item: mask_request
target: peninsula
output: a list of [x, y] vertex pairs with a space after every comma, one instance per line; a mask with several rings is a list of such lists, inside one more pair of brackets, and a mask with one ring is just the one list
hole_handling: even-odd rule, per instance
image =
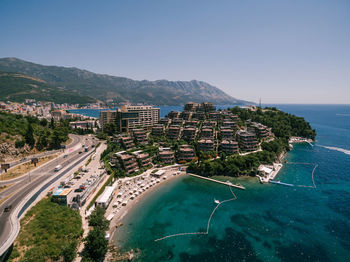
[[[28, 186], [25, 191], [27, 198], [36, 196], [34, 203], [17, 200], [19, 207], [27, 204], [29, 207], [44, 198], [33, 211], [24, 216], [22, 223], [23, 229], [15, 242], [15, 252], [11, 254], [12, 258], [30, 257], [31, 252], [24, 252], [20, 243], [32, 226], [39, 222], [35, 219], [31, 222], [29, 216], [42, 213], [50, 209], [56, 209], [56, 204], [79, 210], [82, 223], [75, 222], [75, 239], [69, 247], [62, 245], [56, 250], [51, 250], [48, 257], [63, 256], [74, 257], [78, 252], [78, 261], [82, 258], [98, 259], [106, 255], [108, 242], [114, 237], [115, 228], [121, 226], [121, 221], [130, 208], [149, 191], [160, 186], [165, 182], [187, 173], [197, 177], [244, 190], [244, 186], [218, 181], [209, 177], [223, 175], [232, 177], [261, 175], [261, 167], [281, 161], [284, 153], [290, 149], [290, 142], [312, 141], [317, 134], [303, 118], [288, 114], [274, 108], [263, 108], [254, 106], [236, 107], [218, 111], [213, 104], [208, 102], [197, 103], [191, 102], [186, 104], [181, 112], [170, 111], [165, 118], [160, 118], [160, 109], [153, 106], [127, 104], [118, 109], [102, 111], [98, 120], [79, 121], [60, 110], [50, 110], [39, 119], [33, 117], [9, 114], [4, 112], [0, 114], [4, 132], [16, 139], [13, 146], [24, 150], [28, 155], [41, 150], [43, 154], [58, 154], [56, 163], [63, 162], [53, 170], [54, 160], [45, 163], [37, 169], [31, 168], [32, 177], [40, 176], [39, 169], [53, 168], [48, 174], [51, 180], [47, 183], [44, 176], [45, 186], [39, 192]], [[63, 143], [68, 142], [68, 133], [89, 134], [88, 136], [74, 136], [69, 149], [63, 152], [51, 150], [62, 148]], [[106, 257], [132, 257], [135, 252], [121, 253], [112, 246]], [[11, 180], [1, 193], [5, 195], [22, 184], [9, 184]], [[16, 181], [25, 182], [26, 174], [17, 174]], [[7, 210], [18, 219], [19, 215], [11, 211], [11, 206], [7, 205]], [[11, 202], [15, 196], [9, 195], [4, 204]], [[92, 247], [98, 242], [101, 248], [97, 251]], [[17, 114], [25, 112], [19, 107], [15, 107]], [[61, 209], [57, 212], [68, 212], [73, 216], [67, 209]], [[78, 164], [87, 159], [83, 168]], [[49, 204], [44, 194], [55, 204]], [[44, 116], [51, 116], [51, 120], [46, 120]], [[75, 163], [67, 165], [73, 158]], [[17, 236], [11, 233], [11, 240]], [[45, 143], [45, 133], [49, 137]], [[98, 138], [102, 143], [98, 143], [94, 137]], [[43, 232], [49, 228], [40, 228]], [[42, 245], [43, 251], [48, 248]], [[16, 129], [12, 127], [18, 122]]]

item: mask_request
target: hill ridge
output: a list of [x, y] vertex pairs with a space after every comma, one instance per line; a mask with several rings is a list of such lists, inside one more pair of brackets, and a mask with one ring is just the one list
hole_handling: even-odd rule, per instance
[[98, 74], [87, 70], [74, 67], [66, 67], [51, 65], [50, 66], [42, 65], [12, 57], [13, 58], [0, 58], [0, 71], [15, 72], [39, 78], [45, 81], [49, 84], [55, 87], [63, 87], [68, 91], [76, 92], [78, 95], [93, 97], [97, 100], [106, 101], [111, 99], [116, 103], [125, 102], [164, 105], [180, 105], [190, 101], [199, 102], [208, 101], [218, 105], [229, 104], [243, 104], [252, 103], [243, 100], [237, 99], [227, 94], [218, 88], [206, 82], [194, 79], [189, 81], [176, 81], [161, 79], [152, 81], [148, 80], [135, 80], [126, 77], [114, 76], [107, 74]]

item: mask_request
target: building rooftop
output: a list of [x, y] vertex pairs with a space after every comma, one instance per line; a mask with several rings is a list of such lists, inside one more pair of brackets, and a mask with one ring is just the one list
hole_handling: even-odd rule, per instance
[[128, 154], [118, 154], [119, 157], [123, 160], [127, 160], [132, 158], [132, 156]]
[[160, 150], [159, 155], [170, 155], [174, 154], [174, 152], [169, 150], [170, 151], [161, 151]]
[[202, 139], [197, 142], [199, 143], [214, 143], [212, 140], [208, 139]]
[[236, 133], [240, 136], [246, 136], [246, 137], [250, 136], [254, 136], [256, 135], [252, 133], [247, 131], [239, 131]]
[[104, 191], [97, 201], [96, 202], [104, 203], [107, 202], [111, 195], [112, 193], [113, 195], [114, 190], [114, 186], [106, 186]]
[[182, 147], [178, 150], [184, 152], [190, 152], [194, 151], [192, 148], [188, 147]]
[[140, 153], [142, 154], [138, 154], [137, 157], [138, 158], [140, 159], [149, 157], [149, 154], [147, 153]]
[[224, 140], [220, 143], [223, 144], [233, 144], [238, 145], [238, 142], [237, 142], [233, 140]]
[[69, 188], [59, 188], [61, 189], [57, 189], [53, 194], [53, 196], [66, 196], [73, 190]]

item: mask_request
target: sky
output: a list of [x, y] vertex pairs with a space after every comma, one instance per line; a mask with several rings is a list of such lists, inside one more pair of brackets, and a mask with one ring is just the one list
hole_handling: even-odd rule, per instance
[[230, 1], [196, 0], [128, 0], [98, 1], [78, 0], [36, 1], [0, 0], [0, 57], [15, 57], [40, 64], [76, 67], [94, 72], [127, 77], [138, 80], [155, 80], [159, 79], [176, 80], [198, 80], [205, 81], [217, 87], [233, 97], [258, 102], [261, 97], [262, 103], [275, 103], [350, 104], [350, 1], [296, 0], [290, 1], [258, 0]]

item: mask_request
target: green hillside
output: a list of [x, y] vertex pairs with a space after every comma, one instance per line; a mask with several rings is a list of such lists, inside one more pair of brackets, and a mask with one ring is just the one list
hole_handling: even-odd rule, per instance
[[139, 81], [134, 80], [123, 77], [119, 77], [102, 74], [97, 74], [76, 68], [71, 68], [55, 66], [47, 66], [33, 63], [14, 58], [2, 58], [0, 61], [0, 71], [13, 72], [17, 72], [39, 78], [44, 80], [49, 84], [58, 87], [62, 87], [67, 90], [76, 92], [81, 95], [87, 95], [103, 101], [111, 98], [115, 102], [123, 102], [128, 101], [132, 103], [142, 103], [160, 105], [180, 105], [190, 101], [197, 102], [207, 101], [219, 105], [246, 104], [248, 101], [239, 100], [227, 94], [218, 88], [202, 81], [193, 80], [191, 81], [170, 81], [166, 80], [148, 81], [147, 80]]
[[41, 79], [26, 75], [17, 73], [0, 72], [0, 101], [4, 101], [23, 102], [27, 99], [35, 99], [38, 101], [43, 101], [59, 103], [82, 104], [93, 102], [96, 100], [86, 96], [79, 95], [78, 93], [55, 87], [49, 84]]
[[0, 143], [10, 142], [14, 143], [16, 148], [22, 148], [26, 144], [32, 148], [34, 147], [40, 151], [44, 149], [55, 149], [60, 148], [60, 145], [68, 140], [68, 134], [72, 131], [68, 123], [64, 122], [50, 123], [45, 119], [40, 120], [36, 117], [19, 115], [3, 112], [0, 111]]

